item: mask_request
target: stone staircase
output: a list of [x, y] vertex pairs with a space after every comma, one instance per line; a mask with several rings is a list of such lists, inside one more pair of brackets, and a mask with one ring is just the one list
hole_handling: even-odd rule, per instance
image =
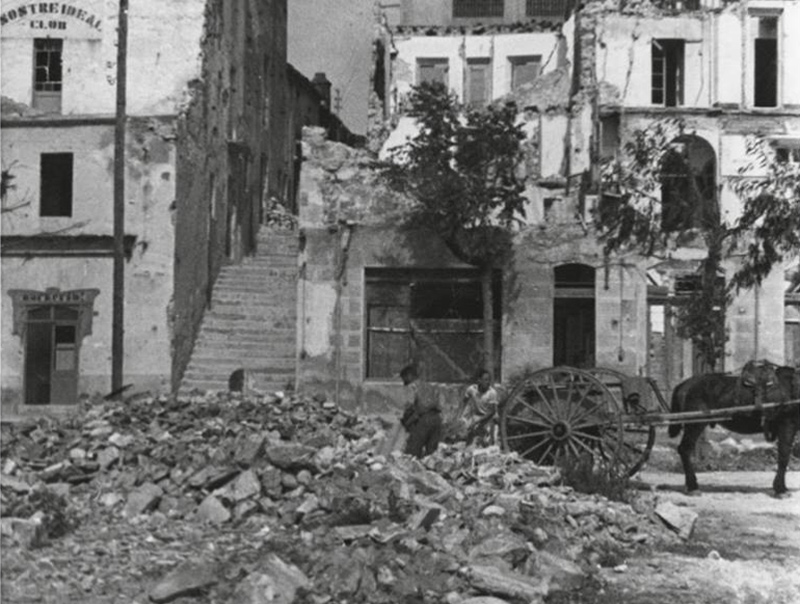
[[296, 330], [298, 237], [296, 232], [262, 227], [258, 237], [256, 256], [246, 258], [242, 264], [223, 266], [214, 285], [211, 305], [205, 312], [190, 362], [183, 376], [179, 394], [188, 395], [194, 390], [212, 391], [227, 390], [229, 375], [238, 368], [245, 368], [252, 379], [250, 386], [265, 392], [285, 390], [288, 385], [294, 386], [296, 364]]

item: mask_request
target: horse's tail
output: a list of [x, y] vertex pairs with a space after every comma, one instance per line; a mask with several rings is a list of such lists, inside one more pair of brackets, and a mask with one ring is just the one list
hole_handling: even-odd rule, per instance
[[[676, 413], [681, 411], [684, 396], [683, 391], [683, 383], [677, 386], [673, 391], [671, 401], [671, 412]], [[674, 438], [679, 435], [683, 427], [682, 423], [669, 423], [668, 432], [669, 437]]]

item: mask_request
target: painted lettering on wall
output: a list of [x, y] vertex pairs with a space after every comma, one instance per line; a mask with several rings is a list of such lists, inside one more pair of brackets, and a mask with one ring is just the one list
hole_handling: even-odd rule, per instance
[[35, 3], [23, 4], [15, 8], [10, 9], [0, 14], [0, 27], [22, 20], [29, 20], [31, 29], [38, 30], [67, 30], [70, 21], [66, 19], [78, 20], [90, 28], [101, 31], [101, 19], [95, 14], [70, 4], [57, 2]]

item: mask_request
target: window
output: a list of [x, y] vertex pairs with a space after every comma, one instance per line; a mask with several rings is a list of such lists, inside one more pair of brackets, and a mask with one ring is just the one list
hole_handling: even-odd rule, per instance
[[468, 71], [467, 80], [467, 94], [466, 103], [475, 108], [485, 107], [491, 100], [491, 63], [489, 59], [468, 59], [467, 64]]
[[504, 0], [453, 0], [453, 18], [504, 17]]
[[27, 319], [25, 343], [25, 403], [30, 405], [49, 404], [73, 404], [77, 402], [78, 350], [78, 332], [79, 312], [77, 308], [59, 305], [47, 305], [30, 308], [27, 313]]
[[[412, 359], [418, 360], [423, 368], [423, 376], [427, 381], [442, 382], [456, 382], [468, 379], [480, 365], [483, 359], [483, 305], [479, 272], [473, 269], [450, 269], [446, 270], [426, 269], [367, 269], [365, 298], [367, 329], [366, 378], [395, 378], [402, 367]], [[501, 276], [496, 272], [493, 283], [493, 310], [495, 334], [495, 373], [499, 378], [501, 295]]]
[[448, 83], [449, 64], [448, 59], [418, 59], [418, 84], [427, 83], [439, 83], [447, 87]]
[[775, 148], [776, 160], [779, 163], [785, 164], [789, 163], [796, 164], [800, 164], [800, 147], [790, 148], [792, 147], [779, 147]]
[[40, 161], [40, 217], [70, 217], [72, 213], [73, 179], [73, 153], [42, 153]]
[[510, 57], [509, 60], [511, 67], [511, 90], [516, 89], [523, 85], [532, 83], [539, 75], [541, 67], [541, 56], [521, 56], [519, 57]]
[[35, 38], [34, 43], [34, 69], [33, 108], [50, 113], [59, 113], [61, 109], [62, 79], [62, 60], [63, 40], [50, 38]]
[[666, 232], [674, 232], [694, 228], [709, 228], [718, 223], [719, 219], [716, 191], [716, 157], [713, 149], [708, 142], [698, 136], [685, 136], [673, 141], [671, 149], [664, 156], [661, 166], [661, 185], [662, 229]]
[[761, 16], [751, 18], [751, 23], [754, 30], [754, 107], [777, 107], [778, 71], [778, 16]]
[[566, 17], [567, 13], [573, 8], [574, 0], [526, 0], [526, 17]]
[[567, 365], [582, 368], [595, 367], [595, 268], [581, 264], [567, 264], [554, 267], [553, 329], [553, 366]]
[[652, 73], [651, 94], [651, 102], [656, 105], [661, 105], [669, 107], [683, 105], [684, 40], [658, 39], [652, 41], [651, 50]]
[[600, 121], [600, 147], [599, 151], [601, 159], [612, 159], [616, 156], [620, 147], [620, 115], [603, 116]]

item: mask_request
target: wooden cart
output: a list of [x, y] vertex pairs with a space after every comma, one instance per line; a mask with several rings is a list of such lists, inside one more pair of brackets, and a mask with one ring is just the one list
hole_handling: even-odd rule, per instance
[[[500, 437], [504, 449], [518, 452], [522, 456], [544, 465], [549, 465], [564, 457], [580, 458], [587, 455], [612, 462], [629, 475], [636, 473], [648, 459], [655, 440], [657, 426], [672, 423], [690, 423], [728, 420], [735, 413], [746, 413], [756, 410], [754, 405], [710, 411], [670, 413], [668, 403], [652, 378], [626, 375], [615, 370], [603, 368], [581, 369], [564, 366], [538, 370], [520, 380], [509, 392], [500, 406]], [[798, 404], [800, 400], [780, 403], [764, 403], [761, 410], [781, 405]]]

